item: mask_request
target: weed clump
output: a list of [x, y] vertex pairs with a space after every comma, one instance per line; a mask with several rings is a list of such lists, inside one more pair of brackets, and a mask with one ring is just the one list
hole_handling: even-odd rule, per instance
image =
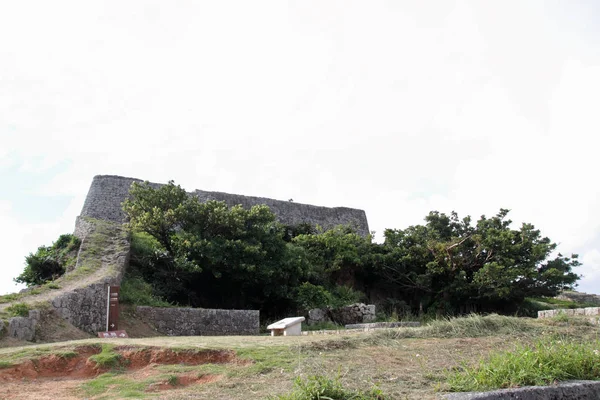
[[27, 317], [29, 314], [30, 308], [28, 304], [24, 303], [16, 303], [6, 308], [6, 311], [10, 316], [15, 317]]
[[102, 351], [98, 354], [89, 357], [89, 361], [93, 362], [96, 366], [96, 368], [105, 369], [115, 368], [122, 365], [122, 356], [118, 353], [114, 351], [114, 347], [110, 345], [102, 345]]
[[306, 380], [299, 378], [295, 379], [294, 390], [291, 394], [278, 396], [273, 399], [280, 400], [319, 400], [323, 399], [332, 400], [345, 400], [349, 399], [358, 400], [385, 400], [385, 397], [379, 388], [375, 387], [366, 392], [355, 390], [350, 390], [343, 387], [338, 377], [333, 379], [320, 375], [316, 375], [307, 378]]
[[0, 360], [0, 369], [9, 368], [13, 366], [14, 364], [10, 362], [6, 361], [4, 361]]
[[600, 380], [600, 341], [581, 343], [556, 340], [542, 340], [531, 346], [519, 345], [515, 350], [499, 353], [491, 356], [474, 367], [463, 367], [461, 371], [452, 373], [448, 375], [449, 390], [454, 391], [477, 391], [524, 386], [547, 385], [560, 381], [571, 380]]

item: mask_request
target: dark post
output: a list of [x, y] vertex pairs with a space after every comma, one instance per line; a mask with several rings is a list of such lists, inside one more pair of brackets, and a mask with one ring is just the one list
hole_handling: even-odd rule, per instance
[[119, 308], [119, 292], [120, 286], [110, 286], [109, 294], [110, 294], [109, 300], [108, 319], [108, 331], [114, 331], [118, 330]]

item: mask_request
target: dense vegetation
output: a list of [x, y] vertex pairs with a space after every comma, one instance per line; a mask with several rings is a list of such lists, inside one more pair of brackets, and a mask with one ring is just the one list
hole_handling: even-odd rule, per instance
[[64, 274], [67, 268], [74, 265], [76, 258], [76, 253], [80, 245], [79, 239], [73, 235], [69, 234], [63, 234], [50, 246], [40, 246], [35, 253], [30, 253], [26, 258], [26, 265], [23, 272], [13, 280], [20, 283], [24, 283], [28, 286], [40, 285], [44, 283], [55, 279]]
[[460, 220], [458, 215], [432, 212], [425, 218], [425, 223], [402, 230], [386, 230], [384, 244], [374, 243], [371, 237], [361, 237], [350, 227], [342, 226], [324, 232], [308, 226], [286, 227], [277, 222], [273, 213], [265, 206], [255, 206], [249, 209], [214, 201], [202, 203], [171, 181], [157, 190], [146, 184], [134, 184], [124, 205], [133, 233], [131, 266], [126, 280], [141, 279], [150, 285], [153, 298], [183, 305], [229, 308], [259, 308], [265, 317], [276, 316], [291, 310], [305, 310], [312, 307], [333, 306], [359, 300], [368, 300], [398, 311], [454, 314], [482, 311], [514, 312], [528, 297], [553, 296], [562, 290], [572, 288], [579, 277], [571, 270], [579, 264], [576, 256], [549, 258], [557, 247], [530, 224], [524, 224], [518, 229], [512, 229], [507, 210], [502, 210], [492, 218], [482, 217], [474, 223], [469, 216]]

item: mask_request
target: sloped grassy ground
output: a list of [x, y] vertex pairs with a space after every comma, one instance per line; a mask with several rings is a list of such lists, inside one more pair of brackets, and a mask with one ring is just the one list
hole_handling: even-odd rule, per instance
[[[452, 377], [471, 368], [477, 368], [481, 361], [500, 351], [516, 354], [542, 340], [546, 343], [580, 343], [586, 346], [594, 346], [600, 334], [600, 328], [580, 319], [540, 320], [492, 315], [438, 320], [418, 328], [403, 328], [328, 336], [276, 337], [263, 336], [241, 337], [159, 337], [110, 341], [113, 346], [157, 347], [175, 349], [233, 349], [244, 363], [189, 365], [163, 365], [149, 366], [143, 376], [125, 369], [117, 369], [91, 379], [75, 381], [64, 381], [64, 388], [56, 387], [56, 381], [18, 382], [22, 394], [35, 390], [38, 396], [43, 385], [52, 383], [64, 398], [160, 398], [187, 399], [191, 398], [256, 399], [290, 395], [294, 390], [294, 382], [298, 377], [309, 383], [312, 376], [323, 377], [326, 382], [339, 384], [345, 391], [372, 392], [374, 388], [387, 399], [435, 399], [443, 392], [457, 389], [452, 383]], [[57, 352], [76, 352], [79, 346], [98, 345], [105, 342], [97, 338], [56, 344], [5, 349], [0, 349], [0, 358], [6, 367]], [[146, 391], [159, 384], [155, 381], [176, 383], [183, 375], [199, 376], [207, 375], [219, 377], [204, 383], [186, 386], [166, 385], [169, 389], [158, 392]]]

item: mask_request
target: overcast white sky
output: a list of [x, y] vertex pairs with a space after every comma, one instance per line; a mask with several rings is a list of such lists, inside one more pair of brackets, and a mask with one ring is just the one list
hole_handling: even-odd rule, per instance
[[173, 179], [187, 189], [214, 190], [328, 206], [347, 206], [365, 209], [371, 228], [380, 235], [385, 228], [401, 228], [420, 223], [431, 209], [476, 217], [509, 207], [514, 222], [530, 222], [558, 244], [562, 254], [579, 253], [582, 260], [580, 290], [600, 294], [600, 205], [598, 177], [600, 86], [600, 3], [593, 1], [293, 1], [44, 1], [2, 1], [0, 14], [0, 294], [17, 290], [11, 279], [22, 271], [24, 255], [72, 230], [94, 174], [114, 174], [161, 182]]

